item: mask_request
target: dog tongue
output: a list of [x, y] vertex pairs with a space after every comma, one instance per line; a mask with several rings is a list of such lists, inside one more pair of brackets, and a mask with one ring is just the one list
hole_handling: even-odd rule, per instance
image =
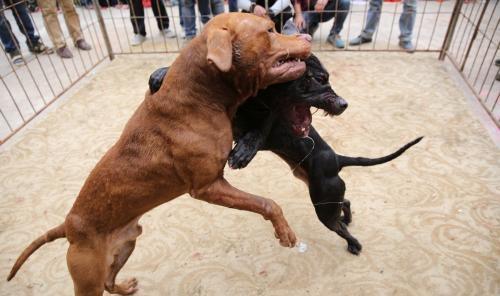
[[294, 133], [298, 136], [305, 137], [309, 134], [309, 131], [312, 120], [312, 116], [309, 107], [304, 105], [297, 105], [299, 106], [294, 106], [293, 111], [292, 119], [293, 123], [292, 124]]

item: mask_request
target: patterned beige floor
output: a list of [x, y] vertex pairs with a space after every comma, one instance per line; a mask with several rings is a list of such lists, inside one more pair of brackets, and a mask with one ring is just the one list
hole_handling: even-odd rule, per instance
[[[239, 188], [273, 198], [283, 207], [285, 215], [301, 240], [310, 248], [304, 253], [280, 247], [274, 238], [271, 225], [257, 215], [207, 204], [185, 196], [151, 211], [142, 220], [144, 231], [130, 260], [120, 274], [119, 278], [135, 276], [139, 279], [141, 295], [498, 295], [500, 291], [500, 153], [471, 112], [465, 100], [434, 55], [325, 53], [318, 55], [332, 73], [331, 79], [338, 93], [349, 99], [350, 107], [341, 117], [333, 119], [315, 115], [314, 124], [339, 153], [351, 155], [378, 156], [389, 152], [417, 136], [424, 135], [426, 139], [391, 164], [368, 168], [347, 168], [342, 174], [348, 186], [347, 197], [353, 202], [354, 220], [350, 230], [365, 246], [360, 257], [349, 255], [344, 241], [323, 227], [315, 217], [305, 186], [293, 178], [287, 166], [271, 153], [260, 153], [247, 170], [225, 172], [229, 180]], [[27, 244], [47, 229], [63, 220], [89, 171], [118, 136], [125, 122], [142, 99], [149, 73], [157, 67], [170, 64], [175, 55], [121, 57], [99, 72], [91, 82], [37, 125], [22, 133], [18, 143], [0, 149], [0, 279], [5, 279], [13, 261]], [[65, 262], [66, 241], [60, 240], [43, 247], [30, 258], [12, 282], [0, 281], [0, 295], [71, 295], [72, 286]]]

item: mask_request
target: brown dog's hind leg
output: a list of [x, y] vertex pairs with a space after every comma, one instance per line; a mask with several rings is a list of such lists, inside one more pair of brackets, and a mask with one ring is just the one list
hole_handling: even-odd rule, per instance
[[136, 241], [135, 240], [131, 241], [127, 241], [122, 245], [114, 256], [114, 260], [110, 268], [105, 284], [105, 290], [112, 294], [129, 295], [135, 293], [138, 289], [137, 287], [138, 283], [137, 279], [131, 278], [121, 282], [120, 284], [116, 284], [115, 281], [117, 274], [127, 261], [129, 257], [132, 253], [135, 247]]
[[102, 250], [103, 248], [98, 249], [82, 243], [74, 243], [70, 245], [67, 254], [67, 263], [74, 285], [75, 296], [98, 296], [102, 295], [104, 291], [105, 275], [105, 264], [106, 260], [105, 255]]
[[192, 194], [193, 197], [215, 204], [236, 209], [249, 211], [261, 214], [266, 220], [270, 220], [274, 227], [276, 236], [280, 241], [280, 245], [287, 247], [294, 247], [296, 242], [296, 237], [283, 215], [281, 208], [272, 200], [250, 194], [239, 190], [233, 187], [224, 179], [220, 178], [202, 190], [194, 191]]

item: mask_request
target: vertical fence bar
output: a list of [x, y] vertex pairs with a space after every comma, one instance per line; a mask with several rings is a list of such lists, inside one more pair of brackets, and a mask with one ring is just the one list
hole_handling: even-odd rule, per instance
[[[472, 47], [476, 38], [483, 18], [490, 1], [491, 0], [486, 0], [486, 2], [484, 6], [478, 21], [474, 32], [472, 36], [468, 47], [466, 52], [462, 63], [460, 67], [460, 71], [463, 71]], [[491, 12], [494, 13], [494, 12], [495, 11]]]
[[101, 7], [98, 0], [93, 0], [97, 18], [98, 20], [100, 29], [103, 36], [110, 60], [112, 60], [115, 58], [111, 45], [109, 38], [104, 21], [101, 11]]
[[457, 0], [456, 4], [455, 4], [445, 37], [441, 49], [439, 57], [439, 60], [444, 60], [446, 54], [448, 50], [452, 40], [456, 26], [464, 0]]

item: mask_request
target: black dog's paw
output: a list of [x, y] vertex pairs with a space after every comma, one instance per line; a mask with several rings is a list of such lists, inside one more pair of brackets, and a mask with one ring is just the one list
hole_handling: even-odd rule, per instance
[[355, 255], [359, 255], [362, 249], [362, 245], [356, 240], [353, 241], [348, 243], [348, 248], [347, 248], [350, 253]]
[[256, 155], [262, 143], [262, 137], [258, 131], [254, 131], [246, 134], [238, 141], [236, 145], [230, 153], [228, 160], [229, 166], [233, 169], [240, 169], [246, 167], [249, 163]]

